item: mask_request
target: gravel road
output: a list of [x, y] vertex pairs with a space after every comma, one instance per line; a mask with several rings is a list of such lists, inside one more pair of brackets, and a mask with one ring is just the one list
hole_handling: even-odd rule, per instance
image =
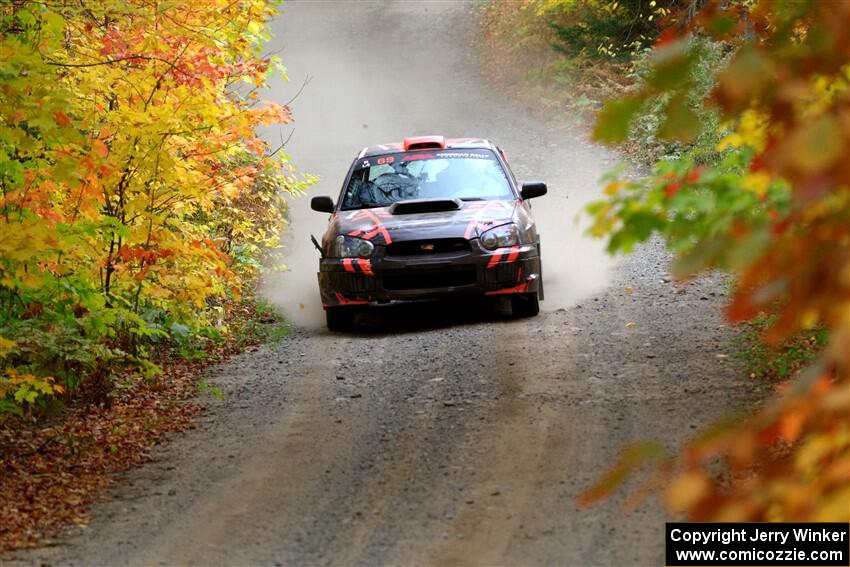
[[381, 307], [362, 319], [357, 334], [334, 335], [312, 325], [320, 313], [314, 279], [315, 259], [303, 234], [320, 232], [325, 217], [306, 211], [306, 198], [293, 203], [293, 225], [300, 239], [289, 244], [292, 272], [268, 281], [269, 296], [289, 310], [301, 326], [280, 343], [240, 356], [214, 370], [208, 381], [222, 389], [224, 400], [211, 400], [198, 429], [157, 450], [152, 464], [129, 473], [107, 502], [93, 510], [93, 523], [46, 548], [18, 555], [13, 563], [79, 565], [663, 565], [664, 511], [654, 500], [629, 516], [620, 512], [621, 496], [590, 509], [579, 509], [573, 499], [611, 464], [626, 442], [658, 438], [673, 447], [696, 428], [747, 399], [752, 391], [732, 361], [729, 330], [722, 324], [722, 281], [708, 277], [681, 288], [664, 280], [668, 257], [658, 246], [647, 246], [628, 259], [613, 263], [571, 223], [582, 204], [599, 194], [598, 178], [617, 158], [589, 144], [580, 129], [534, 115], [482, 77], [470, 44], [476, 25], [464, 2], [286, 3], [273, 41], [289, 68], [291, 83], [277, 85], [266, 95], [286, 102], [308, 74], [313, 78], [293, 104], [297, 125], [287, 150], [302, 169], [323, 176], [313, 194], [336, 194], [350, 160], [362, 146], [425, 132], [489, 137], [506, 149], [519, 178], [544, 178], [552, 192], [534, 204], [539, 218], [547, 280], [545, 312], [532, 320], [510, 320], [500, 303], [448, 302]]

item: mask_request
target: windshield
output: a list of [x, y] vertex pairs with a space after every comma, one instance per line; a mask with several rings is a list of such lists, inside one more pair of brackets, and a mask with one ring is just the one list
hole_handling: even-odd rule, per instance
[[493, 152], [487, 149], [421, 151], [373, 156], [358, 160], [345, 191], [341, 208], [345, 210], [388, 206], [398, 201], [417, 199], [457, 198], [463, 200], [490, 200], [514, 198], [504, 170]]

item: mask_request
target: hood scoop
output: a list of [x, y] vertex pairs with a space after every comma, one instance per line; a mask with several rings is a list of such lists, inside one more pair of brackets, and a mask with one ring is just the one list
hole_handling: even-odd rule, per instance
[[458, 210], [463, 206], [463, 202], [456, 198], [451, 199], [420, 199], [400, 201], [395, 203], [389, 207], [389, 212], [394, 215], [414, 214], [421, 213], [442, 212]]

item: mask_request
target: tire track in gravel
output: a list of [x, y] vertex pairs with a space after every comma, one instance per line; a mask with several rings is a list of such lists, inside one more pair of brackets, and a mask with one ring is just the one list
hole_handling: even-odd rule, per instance
[[[179, 521], [174, 522], [180, 529], [166, 530], [147, 548], [151, 552], [138, 556], [137, 562], [150, 565], [165, 561], [180, 564], [203, 564], [210, 560], [220, 560], [234, 538], [244, 541], [251, 539], [243, 530], [262, 532], [263, 526], [255, 523], [257, 511], [279, 510], [282, 506], [305, 510], [320, 504], [313, 496], [322, 493], [315, 484], [321, 481], [321, 476], [310, 477], [300, 473], [306, 467], [319, 471], [323, 464], [323, 455], [313, 451], [316, 443], [312, 433], [321, 429], [327, 419], [325, 412], [316, 409], [330, 397], [328, 376], [334, 373], [333, 352], [344, 349], [351, 341], [335, 341], [328, 344], [320, 340], [315, 343], [315, 349], [321, 351], [321, 356], [310, 356], [309, 361], [301, 371], [297, 389], [293, 394], [293, 404], [280, 420], [257, 434], [261, 441], [251, 440], [261, 448], [245, 460], [239, 470], [209, 488], [220, 497], [203, 500], [185, 511]], [[330, 440], [328, 452], [337, 455], [345, 453]], [[306, 457], [296, 462], [287, 458], [294, 453]], [[289, 481], [298, 477], [298, 484]]]
[[[186, 453], [180, 452], [181, 439], [175, 443], [172, 453], [178, 453], [169, 490], [179, 494], [192, 490], [197, 497], [152, 522], [160, 528], [136, 545], [138, 553], [121, 554], [105, 560], [104, 564], [208, 564], [226, 561], [232, 541], [236, 539], [246, 542], [261, 541], [275, 534], [264, 530], [275, 523], [261, 520], [279, 510], [285, 501], [286, 508], [308, 510], [322, 503], [321, 475], [304, 476], [299, 473], [307, 466], [321, 470], [328, 459], [352, 459], [351, 451], [341, 445], [343, 439], [323, 438], [329, 452], [321, 453], [310, 450], [315, 445], [314, 432], [319, 431], [327, 420], [326, 399], [331, 398], [335, 360], [351, 348], [351, 340], [332, 340], [328, 337], [315, 337], [303, 344], [305, 348], [292, 372], [302, 379], [282, 384], [250, 378], [268, 376], [267, 371], [275, 366], [274, 353], [264, 353], [267, 364], [251, 369], [244, 368], [245, 355], [222, 369], [244, 377], [249, 388], [285, 387], [287, 403], [278, 411], [277, 404], [265, 408], [249, 405], [239, 414], [227, 416], [227, 420], [211, 422], [201, 433], [202, 441]], [[217, 470], [211, 454], [226, 449], [232, 451], [238, 464]], [[231, 380], [214, 379], [210, 382], [222, 386], [226, 404], [234, 398], [237, 385]], [[156, 514], [156, 507], [135, 509], [144, 526], [144, 516]], [[295, 453], [302, 455], [303, 459], [296, 463], [286, 457]], [[356, 427], [349, 431], [367, 434], [369, 429]], [[89, 560], [82, 556], [79, 563], [86, 564]], [[205, 471], [203, 476], [196, 475], [198, 470]], [[274, 400], [276, 392], [267, 392]], [[193, 455], [199, 456], [198, 462], [193, 462]], [[258, 396], [249, 396], [254, 403]]]
[[555, 368], [545, 363], [547, 353], [541, 351], [541, 343], [561, 338], [558, 318], [551, 315], [540, 321], [502, 326], [497, 368], [501, 392], [500, 403], [489, 409], [487, 418], [495, 428], [474, 442], [486, 445], [485, 459], [477, 465], [482, 475], [474, 489], [470, 504], [460, 513], [451, 528], [456, 533], [430, 558], [433, 565], [564, 564], [577, 564], [564, 555], [546, 554], [533, 559], [528, 546], [546, 548], [540, 538], [556, 540], [563, 535], [552, 529], [552, 519], [565, 514], [564, 494], [576, 445], [576, 432], [587, 429], [592, 415], [577, 415], [576, 411], [566, 411], [563, 402], [571, 396], [563, 387], [573, 374], [569, 361], [579, 355], [579, 341], [559, 342], [558, 357], [562, 364]]
[[[381, 531], [391, 508], [396, 507], [403, 498], [403, 493], [424, 453], [428, 451], [429, 433], [435, 420], [435, 412], [432, 407], [422, 411], [410, 411], [409, 404], [395, 396], [385, 411], [397, 412], [402, 407], [403, 419], [396, 431], [386, 433], [393, 436], [391, 446], [379, 459], [379, 465], [357, 490], [358, 507], [365, 509], [359, 521], [353, 524], [344, 542], [336, 542], [336, 550], [328, 557], [327, 564], [353, 565], [358, 563], [368, 545], [373, 541], [377, 532]], [[413, 390], [404, 390], [404, 399], [414, 398], [418, 396], [439, 397], [438, 381], [444, 380], [446, 360], [437, 360], [418, 380]], [[397, 360], [382, 360], [380, 375], [387, 380], [395, 380], [399, 375], [399, 362], [406, 360], [410, 353], [396, 347], [393, 352]], [[374, 345], [381, 350], [393, 340], [387, 336]]]
[[[458, 444], [465, 434], [468, 419], [463, 412], [469, 408], [469, 394], [458, 371], [464, 353], [454, 353], [452, 346], [460, 335], [472, 339], [473, 345], [491, 343], [496, 333], [492, 327], [481, 326], [472, 332], [468, 329], [428, 330], [424, 341], [419, 337], [407, 337], [393, 348], [394, 359], [383, 366], [383, 376], [388, 380], [413, 378], [415, 387], [398, 391], [384, 410], [395, 415], [395, 424], [387, 433], [392, 436], [392, 444], [384, 449], [380, 467], [375, 468], [357, 491], [357, 508], [363, 510], [362, 517], [333, 547], [335, 551], [327, 557], [327, 564], [348, 565], [396, 563], [402, 559], [393, 552], [400, 540], [405, 540], [404, 557], [419, 557], [436, 528], [437, 522], [451, 507], [439, 497], [442, 493], [458, 494], [454, 480], [446, 478], [452, 455], [456, 454]], [[423, 345], [426, 353], [439, 354], [411, 376], [410, 372], [414, 359], [423, 357]], [[410, 541], [409, 527], [411, 510], [415, 510], [417, 541]], [[417, 313], [421, 320], [422, 314], [418, 307], [407, 313]], [[431, 502], [422, 500], [421, 489], [428, 489], [424, 496]], [[391, 317], [396, 319], [405, 317], [400, 314]]]

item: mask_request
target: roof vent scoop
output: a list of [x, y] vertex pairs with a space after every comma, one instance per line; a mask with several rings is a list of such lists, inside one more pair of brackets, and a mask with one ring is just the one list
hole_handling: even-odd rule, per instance
[[403, 144], [404, 150], [408, 151], [430, 149], [445, 149], [446, 145], [444, 136], [419, 136], [417, 137], [405, 138]]

